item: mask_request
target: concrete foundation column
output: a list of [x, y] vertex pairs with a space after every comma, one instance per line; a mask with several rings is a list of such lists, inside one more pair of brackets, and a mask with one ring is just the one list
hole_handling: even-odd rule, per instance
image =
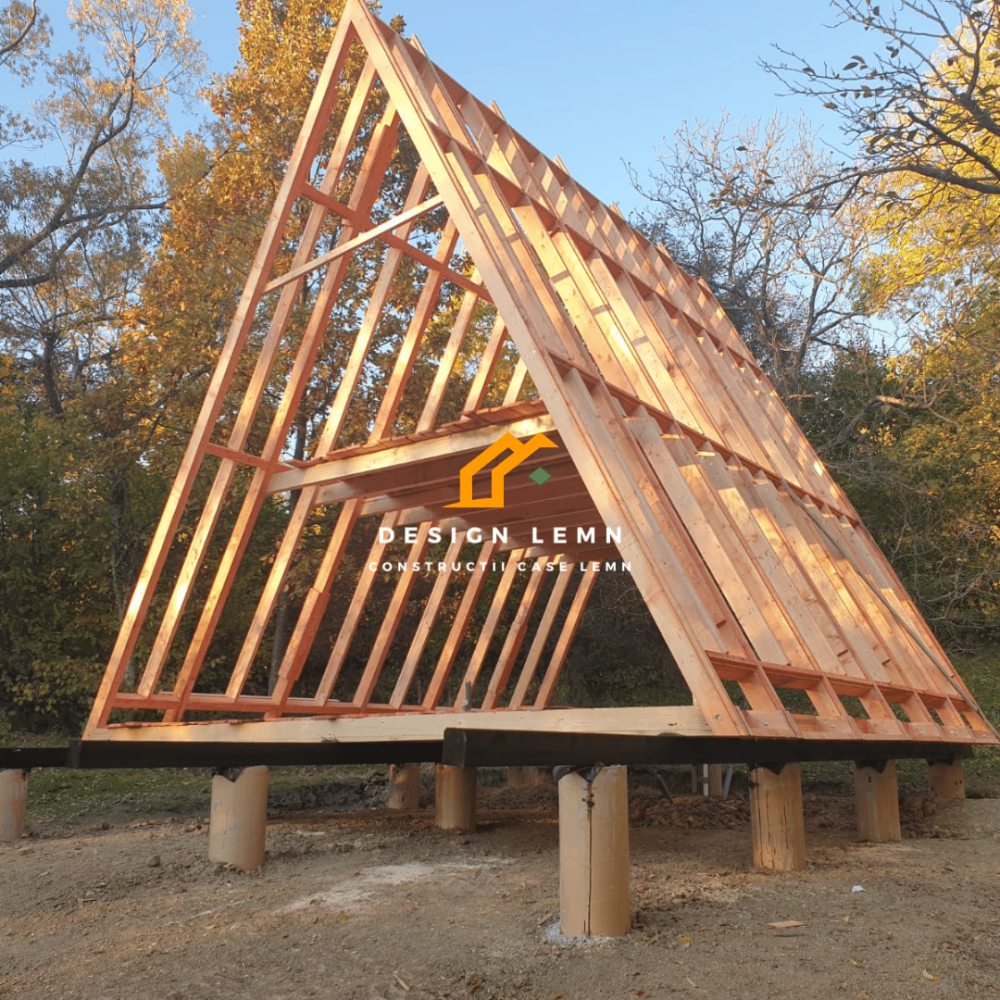
[[439, 764], [436, 769], [435, 804], [435, 826], [444, 830], [474, 831], [476, 826], [476, 801], [477, 769], [457, 767]]
[[525, 789], [534, 787], [541, 782], [541, 774], [537, 768], [533, 767], [507, 767], [507, 788]]
[[416, 811], [419, 807], [421, 769], [419, 763], [408, 763], [399, 765], [391, 765], [389, 769], [389, 792], [386, 805], [388, 809], [398, 811]]
[[574, 770], [559, 780], [560, 905], [560, 932], [567, 937], [592, 936], [623, 936], [631, 930], [629, 883], [629, 845], [627, 779], [627, 767], [601, 768], [591, 780]]
[[723, 782], [724, 766], [720, 764], [710, 764], [708, 767], [708, 796], [721, 798], [723, 794]]
[[797, 762], [782, 765], [778, 773], [765, 766], [752, 767], [750, 771], [750, 796], [753, 863], [755, 867], [781, 871], [803, 870], [806, 866], [805, 837], [801, 785], [801, 766]]
[[253, 870], [264, 864], [265, 856], [268, 779], [268, 767], [256, 766], [237, 771], [233, 774], [218, 774], [213, 777], [209, 835], [209, 861], [229, 864], [240, 870]]
[[27, 770], [11, 769], [9, 770], [0, 770], [0, 842], [10, 843], [20, 841], [24, 830], [27, 792]]
[[964, 774], [961, 760], [954, 759], [928, 761], [930, 786], [937, 800], [944, 802], [949, 801], [961, 800], [965, 798]]
[[854, 781], [859, 839], [867, 841], [882, 842], [901, 840], [897, 776], [895, 760], [882, 761], [859, 761], [854, 764]]

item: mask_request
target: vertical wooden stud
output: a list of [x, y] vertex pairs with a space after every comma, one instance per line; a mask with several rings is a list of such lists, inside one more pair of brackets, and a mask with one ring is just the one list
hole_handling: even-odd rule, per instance
[[965, 798], [964, 774], [961, 760], [951, 758], [943, 760], [928, 760], [930, 785], [936, 799], [942, 802], [961, 800]]
[[803, 870], [806, 866], [805, 840], [801, 785], [801, 765], [797, 763], [784, 764], [777, 773], [766, 766], [751, 767], [750, 776], [751, 829], [754, 867], [783, 871]]
[[388, 809], [396, 811], [414, 811], [419, 808], [421, 768], [419, 763], [406, 763], [408, 764], [391, 765], [389, 771], [389, 793], [386, 805]]
[[442, 830], [474, 831], [476, 827], [476, 800], [477, 768], [455, 767], [439, 764], [436, 770], [435, 805], [435, 825]]
[[9, 770], [0, 770], [0, 843], [11, 843], [19, 841], [22, 837], [25, 823], [27, 788], [27, 770], [11, 769]]
[[880, 842], [901, 840], [898, 791], [896, 765], [894, 760], [858, 761], [854, 766], [854, 781], [859, 839], [867, 841]]
[[240, 870], [249, 871], [262, 866], [265, 860], [266, 817], [267, 811], [268, 767], [256, 766], [240, 770], [233, 778], [223, 773], [213, 776], [209, 836], [209, 861], [229, 864]]
[[567, 937], [594, 936], [624, 936], [631, 928], [629, 885], [629, 845], [627, 783], [627, 767], [616, 766], [602, 769], [591, 780], [575, 771], [563, 776], [559, 783], [560, 889], [560, 932]]

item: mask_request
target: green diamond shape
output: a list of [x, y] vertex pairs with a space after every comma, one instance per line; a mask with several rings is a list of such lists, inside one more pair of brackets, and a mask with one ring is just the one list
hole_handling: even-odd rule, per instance
[[542, 468], [538, 468], [534, 472], [530, 474], [529, 478], [538, 485], [542, 485], [553, 477]]

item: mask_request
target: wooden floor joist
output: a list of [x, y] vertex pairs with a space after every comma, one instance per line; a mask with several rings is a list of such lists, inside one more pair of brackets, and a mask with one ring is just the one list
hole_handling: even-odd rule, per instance
[[[996, 736], [874, 543], [702, 280], [691, 277], [507, 123], [356, 0], [348, 0], [197, 421], [84, 733], [87, 741], [441, 742], [445, 728], [780, 741], [874, 748], [856, 759], [878, 758], [877, 746], [994, 744]], [[554, 707], [601, 571], [629, 572], [691, 691], [691, 706], [600, 710]]]

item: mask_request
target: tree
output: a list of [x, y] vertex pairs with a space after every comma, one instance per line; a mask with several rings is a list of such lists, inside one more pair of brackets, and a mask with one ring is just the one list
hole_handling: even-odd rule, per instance
[[954, 187], [982, 195], [1000, 195], [1000, 95], [996, 90], [1000, 77], [1000, 5], [994, 0], [897, 0], [885, 9], [869, 0], [829, 0], [839, 15], [838, 26], [859, 26], [882, 44], [875, 53], [850, 55], [841, 70], [824, 63], [818, 70], [801, 56], [777, 47], [790, 62], [761, 64], [788, 86], [790, 93], [817, 99], [840, 117], [843, 132], [860, 151], [859, 161], [844, 168], [841, 175], [851, 179], [898, 176], [904, 184], [920, 178], [929, 183], [924, 196], [931, 199], [944, 187]]
[[866, 366], [844, 356], [826, 380], [853, 400], [855, 417], [825, 444], [856, 506], [931, 622], [953, 644], [966, 645], [995, 636], [1000, 618], [1000, 570], [996, 557], [1000, 526], [1000, 494], [997, 395], [998, 246], [995, 235], [1000, 213], [1000, 9], [996, 0], [904, 0], [880, 6], [868, 0], [832, 0], [841, 30], [862, 28], [876, 45], [853, 42], [843, 64], [820, 66], [788, 51], [781, 64], [764, 64], [796, 94], [813, 97], [840, 116], [841, 127], [858, 154], [817, 180], [804, 197], [837, 190], [866, 208], [871, 251], [857, 274], [858, 286], [871, 308], [895, 317], [909, 333], [909, 344], [897, 357], [882, 356]]
[[648, 187], [637, 186], [655, 205], [640, 215], [638, 223], [652, 238], [662, 241], [681, 266], [706, 279], [742, 336], [787, 400], [802, 392], [804, 373], [834, 352], [853, 348], [867, 330], [867, 307], [856, 286], [855, 273], [871, 242], [857, 211], [836, 189], [804, 199], [799, 196], [832, 170], [830, 162], [803, 121], [792, 123], [780, 118], [735, 126], [726, 116], [719, 123], [686, 125], [676, 133], [674, 144], [663, 151]]
[[162, 490], [125, 435], [128, 407], [122, 394], [122, 315], [136, 300], [150, 250], [157, 240], [165, 193], [153, 156], [170, 133], [165, 111], [168, 94], [194, 94], [201, 60], [186, 27], [191, 11], [179, 0], [81, 0], [68, 6], [79, 47], [61, 54], [52, 54], [50, 25], [36, 5], [13, 0], [0, 10], [0, 72], [27, 90], [8, 87], [0, 118], [0, 435], [3, 440], [3, 482], [0, 494], [0, 682], [4, 703], [17, 705], [25, 722], [72, 724], [93, 682], [132, 583], [139, 542]]
[[868, 527], [930, 623], [953, 648], [969, 649], [995, 639], [1000, 630], [1000, 455], [996, 428], [1000, 425], [1000, 347], [995, 302], [963, 317], [959, 327], [942, 333], [934, 344], [927, 344], [871, 367], [867, 374], [847, 369], [848, 358], [834, 378], [842, 386], [867, 381], [865, 392], [875, 405], [858, 408], [859, 418], [838, 442], [833, 466]]
[[[763, 65], [787, 85], [791, 93], [814, 98], [839, 116], [842, 130], [858, 155], [816, 182], [813, 191], [831, 186], [868, 201], [872, 230], [884, 243], [885, 254], [871, 266], [867, 287], [874, 304], [885, 305], [899, 292], [920, 295], [914, 310], [928, 313], [928, 305], [955, 311], [953, 289], [970, 286], [996, 271], [998, 262], [995, 234], [1000, 215], [1000, 5], [994, 0], [904, 0], [881, 6], [868, 0], [831, 0], [842, 30], [860, 27], [878, 43], [872, 53], [856, 42], [842, 67], [810, 64], [805, 58], [780, 49], [787, 61]], [[957, 294], [963, 309], [964, 290]]]
[[81, 47], [55, 57], [48, 52], [47, 26], [35, 11], [16, 1], [7, 7], [7, 46], [13, 69], [29, 75], [33, 67], [43, 68], [50, 89], [34, 102], [30, 116], [5, 114], [7, 143], [35, 149], [36, 163], [10, 157], [0, 163], [0, 293], [4, 319], [0, 331], [0, 349], [18, 361], [27, 401], [39, 401], [59, 416], [67, 400], [108, 379], [105, 368], [116, 350], [116, 317], [135, 296], [147, 252], [157, 238], [157, 213], [164, 207], [164, 191], [151, 161], [159, 145], [170, 133], [165, 107], [170, 91], [192, 93], [200, 65], [197, 49], [186, 28], [190, 12], [182, 0], [84, 0], [70, 5], [69, 14]]

